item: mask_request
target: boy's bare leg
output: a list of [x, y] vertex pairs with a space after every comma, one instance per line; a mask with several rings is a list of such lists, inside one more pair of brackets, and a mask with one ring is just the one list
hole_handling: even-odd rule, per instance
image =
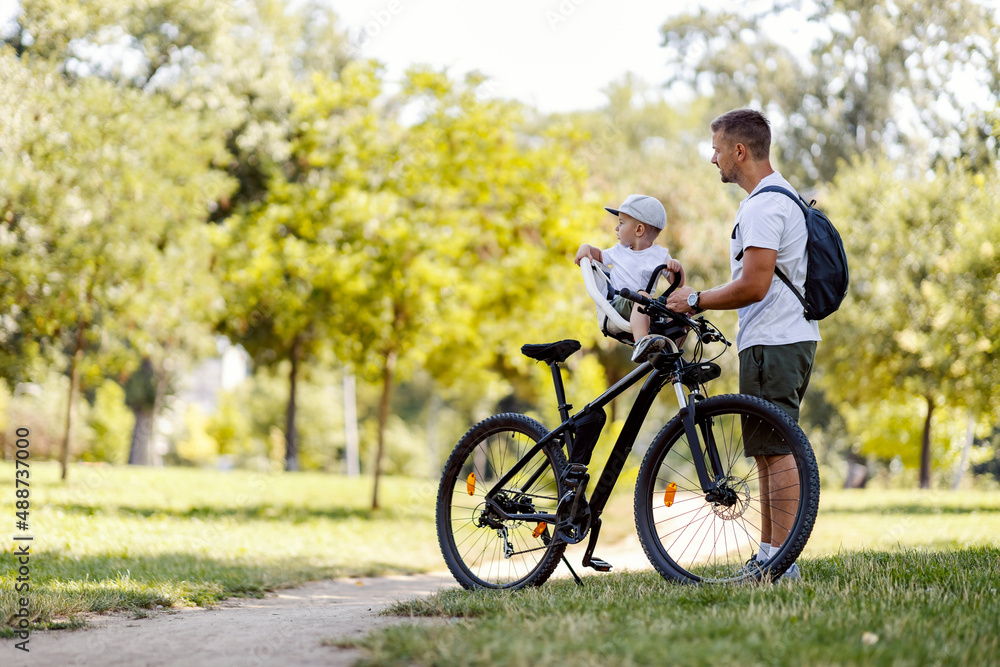
[[[650, 319], [648, 315], [639, 312], [639, 303], [634, 303], [632, 309], [630, 319], [630, 326], [632, 330], [633, 338], [637, 343], [640, 339], [649, 334], [650, 324]], [[641, 291], [638, 293], [646, 297], [650, 296], [646, 292]]]

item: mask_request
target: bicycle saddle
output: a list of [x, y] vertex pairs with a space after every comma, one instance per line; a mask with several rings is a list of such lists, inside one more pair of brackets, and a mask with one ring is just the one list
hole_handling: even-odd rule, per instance
[[548, 364], [563, 362], [581, 348], [581, 344], [575, 340], [568, 339], [557, 342], [544, 344], [526, 344], [522, 346], [521, 352], [529, 358], [544, 362]]

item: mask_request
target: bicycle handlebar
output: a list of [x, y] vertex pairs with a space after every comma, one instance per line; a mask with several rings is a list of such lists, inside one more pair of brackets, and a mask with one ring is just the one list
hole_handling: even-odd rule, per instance
[[[696, 320], [685, 314], [679, 313], [666, 308], [665, 304], [658, 300], [650, 298], [626, 288], [623, 288], [617, 292], [623, 297], [644, 306], [658, 314], [668, 317], [677, 323], [689, 327], [696, 334], [703, 343], [718, 341], [730, 346], [731, 344], [714, 326], [703, 318]], [[680, 279], [678, 275], [665, 295], [669, 295], [678, 286]]]

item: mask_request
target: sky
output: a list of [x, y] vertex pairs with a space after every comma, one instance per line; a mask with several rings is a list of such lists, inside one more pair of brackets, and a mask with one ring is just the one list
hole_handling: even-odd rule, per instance
[[607, 0], [511, 0], [501, 3], [478, 0], [354, 0], [332, 3], [359, 54], [385, 62], [390, 79], [397, 78], [410, 64], [419, 63], [448, 68], [455, 76], [474, 69], [490, 76], [492, 93], [498, 97], [518, 99], [546, 113], [600, 107], [606, 99], [601, 90], [630, 71], [649, 84], [661, 84], [668, 74], [659, 28], [670, 14], [693, 4], [652, 0], [614, 2]]
[[[389, 81], [399, 81], [405, 68], [418, 63], [446, 69], [455, 77], [475, 69], [490, 77], [487, 95], [518, 99], [545, 113], [596, 108], [604, 103], [606, 86], [630, 72], [646, 83], [659, 87], [669, 76], [660, 28], [670, 16], [702, 7], [742, 12], [769, 6], [768, 0], [689, 0], [685, 2], [656, 0], [507, 0], [501, 3], [484, 0], [326, 0], [341, 17], [341, 29], [345, 29], [357, 56], [374, 58], [385, 63]], [[765, 29], [780, 34], [787, 46], [804, 56], [817, 34], [815, 26], [775, 16]], [[17, 0], [0, 0], [0, 25], [17, 9]], [[985, 0], [989, 5], [1000, 6], [1000, 0]]]
[[[651, 0], [616, 2], [609, 0], [508, 0], [502, 3], [483, 0], [328, 0], [339, 15], [359, 56], [378, 59], [386, 65], [390, 80], [398, 80], [408, 66], [418, 63], [447, 68], [455, 76], [475, 69], [490, 77], [489, 92], [495, 97], [516, 98], [547, 113], [599, 107], [605, 100], [601, 90], [630, 70], [648, 83], [661, 84], [668, 74], [658, 29], [670, 13], [697, 4]], [[18, 8], [18, 0], [0, 0], [0, 23], [4, 23]], [[746, 4], [725, 0], [705, 0], [700, 4], [742, 6]]]
[[[390, 82], [401, 80], [405, 68], [418, 63], [447, 69], [455, 77], [475, 69], [489, 77], [486, 95], [517, 99], [546, 113], [597, 108], [607, 100], [602, 91], [629, 72], [648, 84], [660, 86], [669, 74], [659, 29], [669, 16], [701, 6], [741, 11], [767, 4], [767, 0], [690, 0], [686, 2], [655, 0], [507, 0], [501, 3], [484, 0], [327, 0], [338, 14], [356, 55], [383, 61]], [[0, 24], [4, 24], [18, 9], [18, 0], [0, 0]], [[805, 48], [810, 40], [795, 40]]]

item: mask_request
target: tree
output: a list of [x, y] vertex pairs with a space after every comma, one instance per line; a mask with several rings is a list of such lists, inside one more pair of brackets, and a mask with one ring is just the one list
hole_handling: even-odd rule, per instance
[[[442, 385], [462, 388], [479, 397], [485, 384], [472, 385], [490, 372], [513, 377], [523, 374], [531, 362], [511, 352], [525, 342], [578, 335], [582, 328], [592, 337], [597, 334], [576, 267], [569, 261], [580, 242], [580, 232], [593, 228], [597, 203], [583, 196], [588, 173], [569, 148], [579, 139], [573, 127], [559, 127], [538, 131], [518, 103], [484, 98], [480, 90], [486, 79], [473, 73], [458, 83], [437, 72], [417, 68], [409, 72], [403, 91], [406, 101], [422, 109], [420, 120], [405, 128], [390, 186], [399, 203], [396, 215], [380, 221], [379, 251], [371, 269], [376, 284], [392, 285], [380, 298], [383, 315], [360, 322], [363, 338], [373, 343], [353, 358], [379, 368], [383, 385], [382, 404], [386, 405], [397, 373], [405, 377], [419, 363]], [[378, 478], [384, 446], [384, 411], [380, 423], [373, 507], [378, 505]], [[406, 360], [409, 367], [394, 368], [395, 360]]]
[[142, 281], [130, 304], [131, 325], [127, 335], [128, 343], [142, 361], [126, 382], [127, 402], [135, 417], [128, 462], [139, 465], [159, 465], [159, 457], [152, 448], [156, 425], [166, 398], [173, 393], [181, 376], [192, 363], [216, 352], [213, 329], [221, 314], [218, 283], [209, 266], [212, 257], [211, 230], [204, 222], [209, 210], [207, 206], [200, 211], [192, 210], [190, 223], [174, 225], [165, 239], [148, 258]]
[[[91, 79], [111, 80], [116, 87], [144, 92], [174, 114], [200, 123], [200, 132], [212, 139], [194, 149], [214, 151], [213, 161], [236, 178], [236, 193], [228, 183], [218, 188], [219, 172], [205, 182], [213, 198], [197, 217], [203, 220], [209, 210], [220, 220], [243, 202], [259, 201], [265, 194], [266, 173], [285, 166], [288, 158], [290, 94], [296, 78], [315, 68], [336, 71], [347, 61], [345, 42], [335, 29], [333, 12], [316, 2], [299, 3], [292, 11], [278, 0], [262, 0], [245, 3], [170, 1], [72, 4], [51, 0], [27, 4], [19, 15], [16, 29], [9, 39], [22, 59], [45, 62], [69, 81]], [[203, 257], [204, 244], [187, 234], [190, 252], [177, 252], [172, 230], [162, 238], [147, 267], [157, 273], [145, 282], [143, 326], [132, 327], [131, 351], [143, 359], [146, 373], [139, 372], [130, 384], [136, 421], [131, 462], [146, 461], [153, 420], [173, 373], [185, 365], [184, 358], [203, 345], [206, 332], [204, 321], [212, 309], [204, 297], [210, 282], [203, 266], [191, 261], [192, 256]], [[202, 197], [188, 198], [196, 206], [205, 206]], [[218, 144], [218, 137], [226, 137], [225, 151]], [[11, 359], [25, 358], [25, 349]], [[136, 391], [145, 382], [147, 391]]]
[[930, 487], [932, 459], [932, 425], [937, 410], [943, 405], [965, 409], [978, 416], [995, 415], [999, 404], [995, 388], [1000, 376], [1000, 349], [997, 324], [1000, 313], [1000, 280], [996, 272], [996, 254], [1000, 245], [1000, 223], [994, 214], [1000, 193], [1000, 181], [994, 171], [975, 173], [959, 166], [949, 169], [940, 168], [930, 176], [907, 176], [900, 168], [884, 160], [857, 161], [841, 173], [827, 197], [829, 213], [845, 232], [845, 243], [852, 266], [852, 291], [843, 309], [824, 323], [824, 343], [819, 349], [817, 364], [830, 369], [823, 382], [831, 397], [854, 406], [877, 406], [882, 402], [905, 404], [916, 397], [924, 406], [920, 453], [920, 485]]
[[367, 304], [348, 304], [343, 296], [357, 290], [358, 283], [367, 283], [368, 253], [356, 251], [343, 240], [347, 229], [361, 230], [379, 210], [378, 196], [369, 185], [382, 179], [390, 159], [380, 128], [379, 111], [373, 102], [381, 90], [375, 65], [361, 62], [344, 69], [336, 80], [317, 74], [297, 96], [290, 123], [297, 129], [291, 140], [291, 158], [289, 171], [272, 170], [265, 199], [226, 221], [216, 238], [227, 309], [223, 330], [240, 341], [258, 366], [272, 366], [284, 360], [290, 361], [288, 405], [286, 413], [286, 469], [298, 470], [295, 428], [296, 390], [300, 372], [338, 339], [356, 334], [349, 321]]
[[[337, 356], [380, 385], [378, 441], [374, 471], [378, 481], [385, 449], [384, 431], [395, 381], [421, 365], [447, 385], [498, 363], [498, 346], [511, 332], [541, 329], [569, 309], [560, 297], [566, 283], [555, 284], [549, 266], [568, 267], [585, 175], [554, 136], [529, 137], [525, 132], [520, 109], [515, 103], [481, 100], [478, 76], [456, 84], [443, 74], [421, 70], [410, 72], [400, 96], [380, 103], [377, 73], [371, 64], [347, 66], [338, 80], [318, 76], [296, 101], [293, 152], [297, 171], [274, 178], [267, 200], [238, 226], [240, 242], [269, 250], [237, 251], [241, 274], [226, 276], [253, 311], [266, 312], [258, 335], [273, 338], [260, 352], [285, 344], [310, 325], [317, 341], [328, 341]], [[304, 279], [311, 301], [277, 303], [278, 293], [259, 299], [255, 291]], [[421, 108], [423, 117], [407, 126], [397, 120], [400, 108]], [[275, 234], [286, 234], [294, 250]], [[372, 505], [378, 506], [377, 480]]]
[[[157, 248], [163, 246], [173, 227], [186, 225], [205, 212], [226, 187], [226, 178], [212, 167], [221, 147], [204, 134], [196, 116], [137, 90], [120, 89], [97, 77], [70, 82], [45, 62], [35, 64], [6, 53], [4, 66], [21, 74], [3, 79], [4, 95], [20, 98], [16, 116], [31, 120], [6, 159], [19, 160], [21, 169], [6, 169], [11, 178], [3, 183], [7, 233], [30, 241], [13, 266], [18, 268], [23, 306], [16, 326], [18, 335], [33, 339], [37, 345], [66, 353], [70, 384], [65, 435], [61, 455], [64, 479], [76, 422], [76, 401], [84, 375], [121, 372], [136, 362], [135, 352], [126, 347], [132, 307]], [[20, 80], [30, 83], [26, 88], [6, 88]]]
[[[777, 129], [774, 145], [777, 161], [784, 174], [801, 187], [831, 180], [840, 163], [880, 147], [897, 153], [949, 158], [964, 155], [980, 165], [995, 161], [997, 144], [990, 130], [990, 116], [1000, 96], [997, 37], [1000, 32], [994, 10], [975, 0], [942, 3], [913, 0], [820, 0], [814, 3], [776, 2], [757, 14], [702, 11], [666, 21], [662, 28], [668, 61], [675, 70], [671, 80], [714, 95], [717, 113], [739, 106], [756, 105], [770, 113]], [[816, 35], [806, 58], [792, 51], [785, 36], [791, 31]]]

